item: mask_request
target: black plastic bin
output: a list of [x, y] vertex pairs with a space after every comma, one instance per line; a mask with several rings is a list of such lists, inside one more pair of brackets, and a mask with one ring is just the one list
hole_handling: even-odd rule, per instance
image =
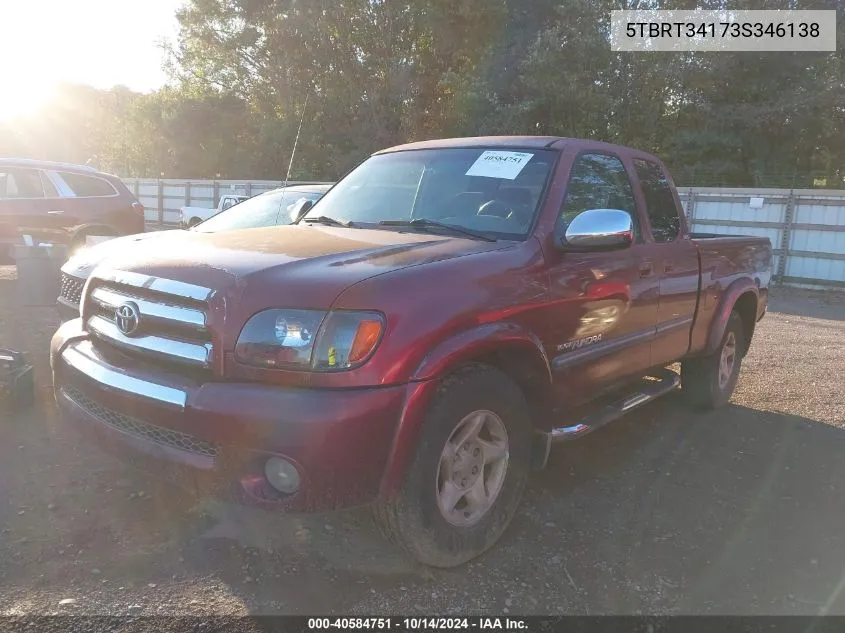
[[60, 290], [60, 268], [67, 259], [68, 251], [66, 246], [41, 244], [32, 246], [22, 245], [16, 245], [14, 251], [17, 273], [17, 290], [20, 303], [25, 306], [55, 306]]
[[19, 412], [33, 405], [34, 399], [34, 382], [32, 365], [28, 364], [26, 358], [21, 352], [7, 349], [0, 349], [0, 414]]

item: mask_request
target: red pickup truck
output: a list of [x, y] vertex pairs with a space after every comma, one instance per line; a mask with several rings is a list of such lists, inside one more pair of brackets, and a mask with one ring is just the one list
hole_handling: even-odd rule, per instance
[[[551, 444], [577, 438], [679, 386], [694, 407], [715, 408], [729, 401], [757, 322], [765, 315], [772, 260], [770, 241], [754, 237], [690, 234], [674, 185], [661, 161], [646, 152], [598, 142], [551, 137], [489, 137], [430, 141], [391, 148], [369, 157], [310, 208], [304, 203], [295, 225], [217, 233], [186, 233], [178, 248], [127, 251], [94, 270], [85, 287], [80, 317], [61, 326], [51, 344], [56, 399], [64, 418], [121, 453], [243, 502], [293, 513], [371, 503], [384, 533], [422, 563], [454, 566], [481, 554], [501, 536], [516, 511], [531, 468], [543, 467]], [[665, 368], [680, 360], [680, 375]]]

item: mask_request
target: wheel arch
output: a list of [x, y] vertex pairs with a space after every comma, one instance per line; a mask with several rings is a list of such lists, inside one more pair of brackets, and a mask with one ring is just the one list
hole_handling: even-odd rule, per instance
[[481, 326], [463, 331], [448, 338], [432, 349], [419, 365], [413, 375], [413, 380], [441, 379], [467, 364], [483, 364], [495, 367], [505, 374], [519, 386], [532, 409], [532, 421], [537, 425], [537, 414], [551, 404], [552, 386], [552, 374], [550, 360], [537, 336], [520, 325], [512, 323], [495, 323]]
[[118, 236], [118, 231], [113, 227], [109, 225], [101, 223], [91, 223], [80, 225], [74, 228], [70, 236], [70, 242], [74, 243], [80, 239], [88, 235], [101, 235]]
[[742, 320], [744, 335], [742, 354], [747, 354], [753, 335], [757, 320], [759, 296], [759, 290], [755, 282], [750, 277], [734, 281], [726, 290], [714, 315], [704, 352], [706, 354], [713, 353], [718, 350], [731, 314], [735, 309]]
[[467, 365], [482, 364], [497, 368], [517, 384], [524, 394], [530, 410], [532, 425], [535, 431], [548, 431], [542, 425], [547, 422], [552, 400], [552, 375], [548, 358], [537, 336], [516, 324], [499, 323], [485, 325], [463, 331], [444, 340], [429, 352], [413, 374], [405, 404], [394, 437], [380, 488], [380, 497], [391, 497], [400, 487], [413, 453], [426, 412], [435, 397], [443, 379]]

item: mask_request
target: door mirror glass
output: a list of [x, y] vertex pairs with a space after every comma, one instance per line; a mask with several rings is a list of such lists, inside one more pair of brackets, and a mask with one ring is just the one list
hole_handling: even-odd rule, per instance
[[587, 251], [610, 250], [630, 247], [634, 240], [633, 226], [633, 219], [627, 211], [616, 209], [590, 209], [579, 214], [568, 224], [563, 235], [556, 239], [558, 249], [565, 251]]

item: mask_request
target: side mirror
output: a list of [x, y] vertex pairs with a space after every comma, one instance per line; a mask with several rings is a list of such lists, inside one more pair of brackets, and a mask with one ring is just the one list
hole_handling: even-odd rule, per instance
[[290, 213], [292, 223], [298, 223], [306, 213], [310, 210], [313, 205], [312, 201], [304, 198], [297, 201], [293, 206]]
[[619, 249], [629, 247], [633, 242], [633, 220], [630, 214], [626, 211], [614, 209], [593, 209], [582, 212], [571, 221], [563, 236], [556, 236], [555, 240], [557, 248], [563, 251], [594, 251]]

